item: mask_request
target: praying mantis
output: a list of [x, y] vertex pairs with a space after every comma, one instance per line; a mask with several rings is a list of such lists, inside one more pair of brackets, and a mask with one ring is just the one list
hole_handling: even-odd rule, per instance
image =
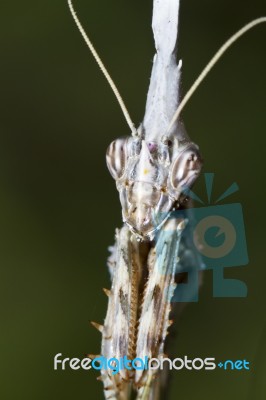
[[[176, 278], [177, 272], [181, 272], [187, 256], [191, 251], [182, 235], [188, 221], [185, 216], [171, 218], [173, 212], [187, 207], [187, 190], [191, 188], [199, 175], [203, 164], [198, 146], [190, 140], [180, 119], [180, 114], [189, 99], [210, 70], [224, 53], [237, 39], [254, 26], [266, 21], [264, 17], [255, 20], [245, 26], [229, 39], [217, 52], [181, 101], [179, 92], [182, 62], [177, 62], [176, 53], [178, 26], [179, 0], [154, 0], [152, 24], [156, 48], [143, 123], [136, 129], [117, 88], [84, 30], [73, 8], [72, 1], [68, 0], [69, 8], [79, 30], [111, 87], [116, 97], [131, 131], [131, 136], [114, 140], [108, 148], [106, 156], [107, 166], [116, 183], [122, 210], [123, 227], [116, 230], [115, 242], [108, 260], [108, 265], [111, 277], [111, 289], [104, 289], [108, 297], [108, 306], [104, 324], [92, 323], [102, 333], [101, 355], [108, 359], [120, 359], [126, 356], [130, 360], [137, 358], [159, 359], [164, 356], [166, 337], [172, 321], [168, 318], [172, 308], [171, 301], [178, 283]], [[107, 369], [102, 369], [100, 379], [103, 383], [105, 398], [111, 400], [125, 400], [130, 398], [132, 389], [136, 391], [136, 398], [140, 400], [155, 400], [160, 398], [160, 393], [166, 381], [163, 371], [158, 374], [158, 370], [122, 369], [114, 376]], [[194, 262], [201, 263], [195, 255]]]

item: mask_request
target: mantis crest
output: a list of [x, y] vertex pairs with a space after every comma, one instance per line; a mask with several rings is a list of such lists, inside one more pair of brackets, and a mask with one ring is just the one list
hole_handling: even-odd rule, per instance
[[[179, 0], [154, 0], [152, 24], [156, 48], [143, 123], [136, 129], [121, 97], [115, 85], [79, 21], [73, 8], [72, 1], [68, 0], [70, 11], [82, 35], [115, 94], [131, 131], [131, 136], [114, 140], [108, 148], [106, 158], [108, 168], [116, 183], [122, 209], [123, 227], [116, 231], [115, 245], [111, 249], [111, 254], [108, 261], [112, 282], [110, 290], [105, 289], [108, 299], [107, 313], [103, 325], [92, 323], [102, 334], [101, 355], [108, 359], [119, 360], [126, 356], [129, 360], [163, 358], [165, 351], [165, 342], [168, 330], [172, 322], [169, 317], [172, 307], [171, 303], [177, 283], [176, 273], [182, 271], [187, 257], [191, 257], [195, 264], [201, 264], [197, 257], [193, 256], [182, 235], [187, 222], [185, 218], [171, 218], [171, 212], [185, 208], [186, 190], [191, 187], [201, 172], [202, 160], [198, 146], [190, 140], [179, 117], [182, 110], [189, 99], [198, 86], [225, 51], [244, 33], [259, 23], [266, 22], [266, 18], [260, 18], [251, 22], [230, 38], [217, 52], [181, 101], [179, 91], [182, 63], [176, 59], [179, 5]], [[114, 375], [109, 371], [102, 368], [100, 378], [103, 382], [105, 398], [115, 400], [125, 400], [130, 398], [132, 389], [136, 391], [138, 400], [158, 399], [166, 381], [162, 373], [152, 369], [124, 368]], [[199, 265], [191, 266], [199, 269]]]

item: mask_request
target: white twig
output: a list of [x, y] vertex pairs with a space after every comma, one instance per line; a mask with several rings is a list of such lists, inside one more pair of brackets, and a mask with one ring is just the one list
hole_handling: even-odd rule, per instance
[[168, 128], [173, 115], [178, 106], [179, 98], [179, 86], [181, 63], [177, 64], [176, 55], [178, 26], [179, 0], [154, 0], [153, 7], [153, 19], [152, 24], [156, 48], [157, 52], [154, 57], [153, 66], [150, 82], [143, 125], [144, 132], [146, 140], [159, 140]]

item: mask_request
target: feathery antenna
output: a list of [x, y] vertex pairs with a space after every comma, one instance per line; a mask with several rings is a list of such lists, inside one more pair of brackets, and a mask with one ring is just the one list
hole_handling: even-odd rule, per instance
[[210, 61], [193, 84], [184, 97], [180, 103], [170, 123], [166, 134], [169, 133], [174, 124], [177, 120], [180, 114], [189, 100], [203, 80], [218, 61], [231, 45], [239, 39], [243, 35], [248, 31], [257, 25], [261, 23], [266, 22], [266, 17], [262, 17], [252, 21], [243, 27], [227, 40], [217, 52]]
[[73, 18], [80, 32], [91, 52], [99, 67], [104, 75], [110, 86], [120, 106], [126, 120], [132, 132], [133, 136], [137, 135], [137, 131], [132, 121], [128, 111], [122, 98], [115, 84], [107, 70], [98, 54], [95, 49], [91, 41], [86, 33], [77, 16], [72, 3], [72, 0], [68, 0], [68, 5]]

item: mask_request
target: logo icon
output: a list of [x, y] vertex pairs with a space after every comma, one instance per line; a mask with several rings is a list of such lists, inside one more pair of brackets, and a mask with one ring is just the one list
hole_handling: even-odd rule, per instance
[[213, 276], [213, 297], [247, 297], [247, 287], [245, 283], [238, 279], [229, 279], [224, 277], [224, 269], [237, 266], [245, 266], [248, 262], [248, 257], [242, 206], [240, 203], [220, 204], [220, 202], [238, 190], [238, 185], [234, 183], [211, 205], [211, 198], [214, 175], [213, 173], [205, 173], [205, 179], [206, 189], [208, 202], [206, 204], [193, 192], [189, 189], [184, 192], [196, 202], [201, 203], [201, 207], [195, 207], [182, 210], [177, 210], [171, 213], [170, 218], [179, 219], [183, 218], [186, 222], [186, 226], [182, 234], [179, 251], [179, 260], [177, 268], [177, 273], [186, 274], [186, 283], [179, 283], [175, 291], [174, 297], [171, 301], [182, 302], [198, 302], [199, 272], [203, 270], [212, 270]]

